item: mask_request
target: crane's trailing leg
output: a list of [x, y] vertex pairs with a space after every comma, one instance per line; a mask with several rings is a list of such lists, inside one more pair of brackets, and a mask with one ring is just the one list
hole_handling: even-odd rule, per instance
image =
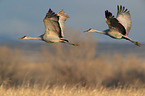
[[79, 46], [79, 44], [70, 43], [68, 40], [62, 38], [60, 39], [62, 43], [67, 43], [74, 46]]
[[123, 38], [130, 41], [131, 42], [138, 46], [141, 46], [141, 43], [134, 41], [130, 38], [128, 36], [124, 36], [123, 34], [122, 38]]
[[76, 44], [68, 42], [68, 44], [75, 46], [79, 46], [79, 44]]

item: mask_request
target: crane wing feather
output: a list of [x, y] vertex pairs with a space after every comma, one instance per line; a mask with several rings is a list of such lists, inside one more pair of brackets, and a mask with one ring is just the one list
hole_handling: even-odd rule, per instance
[[127, 8], [126, 10], [124, 6], [123, 5], [123, 9], [121, 5], [119, 6], [118, 4], [117, 9], [117, 19], [125, 28], [126, 30], [126, 34], [127, 36], [131, 28], [132, 24], [130, 12], [129, 12]]
[[63, 33], [64, 35], [65, 27], [65, 21], [70, 17], [62, 10], [64, 9], [60, 10], [57, 14], [59, 17], [59, 22], [61, 30], [61, 35], [64, 36]]
[[119, 32], [124, 35], [126, 34], [126, 30], [125, 29], [121, 23], [119, 23], [119, 21], [115, 18], [114, 17], [111, 12], [110, 13], [107, 9], [105, 12], [105, 19], [107, 24], [108, 24], [110, 32], [111, 32], [111, 30], [118, 32]]
[[62, 38], [61, 30], [59, 22], [59, 17], [56, 13], [55, 15], [55, 11], [54, 13], [50, 8], [46, 15], [43, 21], [44, 21], [45, 27], [45, 31], [44, 35], [51, 35], [56, 36]]

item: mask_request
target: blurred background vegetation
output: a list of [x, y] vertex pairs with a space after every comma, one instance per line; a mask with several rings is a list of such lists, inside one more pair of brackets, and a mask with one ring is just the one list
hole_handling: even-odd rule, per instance
[[[23, 85], [27, 85], [32, 86], [37, 85], [41, 87], [50, 86], [48, 87], [58, 86], [62, 86], [66, 84], [67, 86], [96, 87], [100, 87], [102, 86], [107, 88], [111, 88], [122, 87], [120, 88], [129, 87], [133, 87], [137, 88], [141, 87], [145, 87], [145, 62], [144, 57], [139, 57], [135, 55], [131, 54], [126, 55], [119, 53], [110, 53], [110, 54], [100, 53], [101, 49], [100, 48], [98, 43], [94, 39], [93, 35], [87, 34], [83, 37], [77, 38], [73, 35], [79, 30], [68, 29], [75, 33], [71, 34], [67, 37], [70, 37], [70, 41], [79, 43], [81, 45], [78, 47], [76, 47], [65, 44], [49, 44], [40, 42], [35, 44], [28, 42], [30, 43], [21, 42], [16, 46], [12, 43], [7, 45], [5, 44], [1, 44], [0, 49], [0, 84], [7, 88], [12, 87], [17, 87]], [[126, 47], [122, 46], [121, 50], [123, 51]], [[136, 49], [140, 47], [135, 46]], [[106, 47], [106, 51], [107, 49], [109, 47]]]

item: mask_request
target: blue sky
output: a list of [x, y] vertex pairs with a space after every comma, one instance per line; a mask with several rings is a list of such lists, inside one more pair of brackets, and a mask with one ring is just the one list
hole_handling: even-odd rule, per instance
[[[109, 10], [110, 11], [116, 16], [116, 6], [119, 5], [123, 5], [128, 9], [129, 9], [131, 14], [133, 25], [132, 23], [131, 33], [130, 31], [129, 36], [133, 39], [141, 42], [145, 42], [145, 34], [144, 30], [145, 26], [145, 0], [0, 0], [0, 41], [18, 41], [18, 38], [24, 36], [22, 35], [35, 36], [40, 35], [44, 33], [44, 28], [43, 19], [45, 16], [49, 8], [50, 8], [56, 13], [62, 9], [71, 17], [66, 21], [66, 28], [69, 28], [78, 29], [82, 31], [92, 28], [99, 30], [103, 30], [108, 28], [104, 18], [104, 14], [105, 10]], [[112, 42], [116, 41], [101, 34], [94, 34], [96, 38], [96, 40], [101, 41]], [[123, 41], [118, 41], [121, 42]]]

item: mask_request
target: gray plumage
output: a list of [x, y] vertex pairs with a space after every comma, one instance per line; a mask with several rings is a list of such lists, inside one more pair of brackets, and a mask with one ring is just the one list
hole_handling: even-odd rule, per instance
[[63, 10], [59, 11], [56, 15], [50, 8], [46, 15], [44, 19], [43, 19], [45, 27], [45, 33], [37, 37], [31, 37], [25, 36], [21, 38], [18, 39], [29, 39], [38, 40], [42, 40], [48, 43], [58, 43], [56, 42], [66, 43], [76, 46], [78, 46], [78, 44], [75, 44], [71, 43], [66, 39], [64, 39], [64, 35], [63, 35], [65, 27], [64, 25], [65, 21], [70, 17], [65, 13], [64, 12]]
[[127, 36], [130, 31], [132, 24], [130, 12], [129, 13], [128, 9], [125, 9], [125, 7], [121, 5], [119, 6], [118, 4], [117, 9], [117, 17], [115, 18], [112, 14], [112, 13], [107, 10], [105, 12], [105, 20], [108, 25], [109, 29], [103, 30], [105, 31], [100, 31], [90, 28], [91, 29], [84, 31], [87, 32], [95, 32], [107, 35], [111, 37], [111, 38], [118, 39], [124, 39], [128, 40], [138, 46], [142, 45], [138, 42], [134, 41], [130, 38]]

